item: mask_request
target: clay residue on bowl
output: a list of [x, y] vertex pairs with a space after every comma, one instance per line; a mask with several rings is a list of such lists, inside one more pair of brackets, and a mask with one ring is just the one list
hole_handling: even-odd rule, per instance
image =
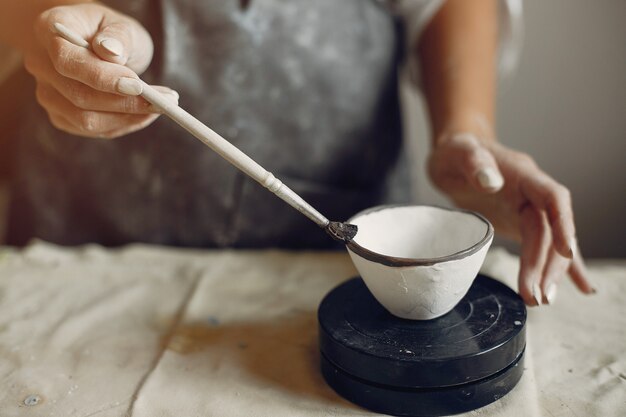
[[359, 231], [353, 241], [347, 244], [349, 254], [365, 283], [376, 299], [392, 314], [406, 319], [426, 320], [441, 316], [454, 308], [470, 287], [478, 272], [493, 238], [493, 227], [483, 216], [467, 211], [428, 206], [380, 206], [358, 214], [348, 221], [358, 226]]

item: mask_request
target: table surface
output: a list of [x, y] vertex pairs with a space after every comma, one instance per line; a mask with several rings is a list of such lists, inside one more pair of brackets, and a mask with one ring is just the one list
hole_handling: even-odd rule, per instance
[[[376, 415], [342, 400], [324, 382], [318, 370], [316, 310], [321, 298], [337, 284], [357, 274], [346, 253], [265, 251], [195, 251], [136, 245], [114, 250], [91, 246], [69, 249], [38, 242], [22, 250], [0, 246], [0, 416], [202, 417], [360, 416]], [[590, 272], [600, 291], [594, 296], [579, 295], [570, 282], [562, 284], [554, 306], [529, 309], [525, 373], [517, 388], [495, 403], [466, 415], [479, 416], [626, 416], [626, 261], [592, 262]], [[482, 271], [514, 287], [518, 259], [497, 248], [490, 251]]]

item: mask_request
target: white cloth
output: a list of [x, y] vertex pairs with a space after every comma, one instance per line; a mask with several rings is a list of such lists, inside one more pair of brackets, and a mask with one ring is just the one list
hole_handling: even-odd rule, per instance
[[[178, 250], [137, 245], [110, 251], [94, 245], [70, 250], [38, 242], [22, 251], [0, 248], [0, 416], [195, 417], [367, 416], [374, 415], [341, 399], [324, 382], [318, 370], [316, 309], [325, 292], [356, 273], [346, 253], [257, 251], [253, 252]], [[626, 262], [592, 265], [590, 275], [598, 281], [601, 292], [592, 298], [578, 294], [570, 283], [563, 284], [555, 306], [529, 310], [525, 373], [519, 385], [502, 400], [467, 415], [478, 416], [624, 416], [626, 412]], [[518, 259], [498, 249], [490, 251], [484, 269], [491, 275], [509, 283], [515, 280]], [[33, 406], [23, 404], [28, 397]]]

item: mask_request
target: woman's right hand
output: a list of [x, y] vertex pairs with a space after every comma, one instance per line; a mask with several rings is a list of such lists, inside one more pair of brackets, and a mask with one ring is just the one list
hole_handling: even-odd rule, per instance
[[[103, 138], [115, 138], [141, 129], [149, 125], [159, 116], [158, 111], [139, 95], [141, 91], [137, 75], [146, 70], [152, 58], [153, 44], [148, 32], [136, 20], [99, 4], [87, 3], [74, 5], [54, 7], [42, 13], [34, 23], [35, 41], [23, 51], [26, 70], [35, 77], [37, 84], [37, 99], [47, 112], [53, 126], [69, 133], [81, 136]], [[90, 49], [77, 46], [59, 36], [54, 29], [54, 23], [60, 23], [87, 40], [92, 45]], [[169, 88], [156, 86], [158, 90], [175, 102], [179, 95]]]

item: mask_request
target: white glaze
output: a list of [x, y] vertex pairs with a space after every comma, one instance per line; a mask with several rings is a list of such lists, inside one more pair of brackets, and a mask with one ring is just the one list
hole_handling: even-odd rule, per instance
[[348, 248], [351, 259], [373, 295], [389, 312], [401, 318], [421, 320], [436, 318], [450, 311], [468, 291], [484, 260], [492, 238], [478, 251], [458, 259], [437, 261], [436, 259], [456, 254], [475, 245], [485, 238], [489, 227], [482, 219], [470, 213], [427, 206], [406, 206], [402, 207], [391, 207], [357, 216], [349, 221], [360, 228], [354, 241], [364, 248], [382, 255], [407, 259], [434, 260], [431, 265], [403, 266], [390, 266], [366, 259]]

